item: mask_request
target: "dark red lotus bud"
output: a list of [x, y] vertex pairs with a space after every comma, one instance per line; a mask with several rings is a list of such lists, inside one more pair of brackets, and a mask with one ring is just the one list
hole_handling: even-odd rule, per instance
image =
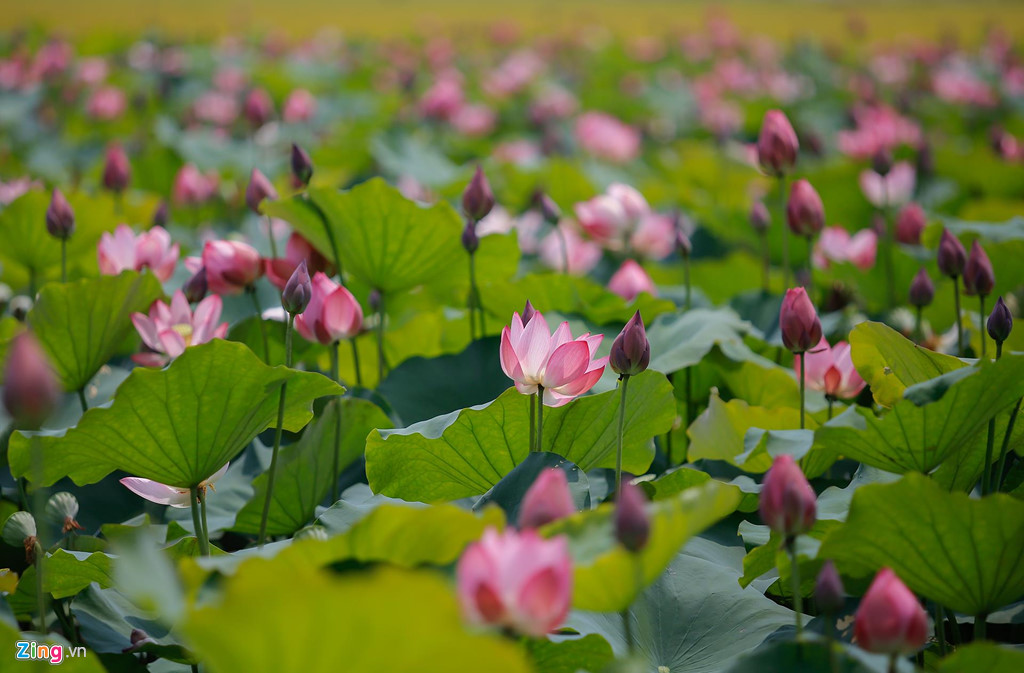
[[648, 368], [650, 360], [650, 344], [646, 334], [642, 318], [638, 310], [614, 340], [610, 351], [609, 364], [613, 371], [621, 376], [631, 376], [640, 373]]
[[845, 590], [840, 576], [831, 560], [826, 560], [817, 578], [815, 588], [815, 599], [819, 610], [826, 615], [834, 615], [844, 606]]
[[932, 175], [935, 169], [934, 163], [934, 159], [930, 144], [926, 141], [923, 141], [918, 148], [916, 159], [916, 169], [918, 177], [922, 179]]
[[55, 188], [52, 193], [51, 200], [45, 215], [46, 227], [52, 237], [62, 240], [67, 240], [75, 230], [75, 217], [73, 209], [60, 190]]
[[275, 200], [279, 197], [277, 191], [269, 180], [259, 169], [253, 168], [246, 190], [245, 197], [247, 206], [252, 212], [260, 214], [260, 205], [264, 199]]
[[770, 227], [771, 217], [769, 210], [763, 202], [759, 201], [752, 205], [749, 215], [749, 221], [752, 227], [756, 232], [761, 233], [765, 232]]
[[762, 520], [773, 531], [785, 537], [790, 537], [809, 531], [816, 521], [816, 496], [801, 469], [790, 455], [783, 454], [776, 457], [771, 468], [765, 476], [759, 502], [759, 509]]
[[995, 281], [993, 268], [988, 256], [976, 238], [972, 243], [972, 247], [964, 268], [963, 277], [965, 292], [968, 295], [988, 296], [992, 291]]
[[169, 220], [169, 213], [167, 201], [162, 199], [157, 208], [154, 212], [151, 219], [152, 226], [166, 227]]
[[997, 342], [1005, 342], [1011, 333], [1013, 325], [1013, 318], [1002, 297], [999, 297], [987, 321], [987, 330], [992, 339]]
[[107, 151], [102, 181], [105, 188], [115, 192], [121, 192], [125, 190], [131, 181], [131, 166], [127, 156], [120, 144], [112, 144]]
[[937, 262], [939, 270], [945, 275], [954, 278], [962, 275], [966, 264], [966, 253], [965, 249], [957, 237], [944, 228], [941, 237], [937, 255]]
[[465, 227], [463, 231], [461, 239], [463, 247], [471, 254], [475, 253], [479, 246], [479, 239], [475, 230], [475, 224], [473, 220], [467, 219]]
[[919, 307], [926, 307], [932, 303], [934, 296], [934, 285], [925, 268], [922, 267], [915, 276], [911, 284], [909, 292], [909, 301], [912, 306]]
[[797, 235], [810, 237], [821, 231], [825, 223], [825, 215], [822, 200], [811, 184], [806, 180], [796, 180], [792, 186], [786, 208], [787, 222], [792, 232]]
[[491, 210], [495, 204], [494, 196], [488, 181], [481, 167], [477, 165], [473, 177], [463, 192], [462, 201], [464, 213], [475, 222], [484, 218]]
[[797, 135], [785, 114], [780, 110], [768, 110], [765, 114], [760, 131], [757, 143], [758, 161], [764, 171], [774, 176], [783, 175], [791, 171], [796, 162], [799, 145]]
[[263, 126], [271, 117], [274, 112], [274, 104], [269, 94], [264, 89], [258, 88], [250, 91], [245, 100], [243, 111], [244, 116], [251, 125], [256, 128]]
[[183, 285], [183, 291], [187, 300], [194, 304], [200, 302], [206, 295], [208, 291], [208, 284], [206, 271], [203, 266]]
[[822, 328], [815, 309], [803, 287], [788, 289], [780, 309], [780, 327], [783, 342], [786, 348], [794, 353], [803, 353], [815, 347], [820, 342], [822, 335]]
[[636, 553], [642, 551], [645, 547], [648, 541], [650, 533], [650, 522], [646, 509], [647, 501], [641, 489], [626, 480], [617, 495], [614, 522], [614, 527], [616, 538], [629, 552]]
[[312, 285], [305, 260], [301, 260], [286, 283], [282, 293], [282, 307], [293, 316], [304, 312], [312, 296]]
[[38, 428], [56, 407], [61, 395], [61, 386], [44, 351], [31, 332], [25, 331], [12, 338], [8, 349], [2, 396], [3, 403], [9, 414], [21, 427]]
[[560, 207], [545, 193], [541, 192], [537, 196], [537, 206], [546, 222], [552, 225], [557, 225], [562, 215]]
[[920, 237], [927, 224], [925, 213], [919, 204], [912, 202], [904, 206], [897, 216], [895, 236], [900, 243], [911, 245], [916, 245], [920, 244]]
[[884, 177], [888, 174], [892, 167], [893, 163], [893, 157], [891, 151], [887, 148], [883, 147], [876, 151], [872, 158], [872, 165], [874, 172]]
[[291, 153], [291, 167], [293, 175], [299, 186], [308, 186], [314, 170], [313, 164], [307, 152], [293, 142]]
[[529, 300], [527, 300], [525, 307], [521, 316], [521, 319], [524, 326], [538, 313]]

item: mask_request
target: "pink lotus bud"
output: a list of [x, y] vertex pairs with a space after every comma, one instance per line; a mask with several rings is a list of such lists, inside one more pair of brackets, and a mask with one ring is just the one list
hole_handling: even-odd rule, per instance
[[310, 301], [312, 291], [311, 282], [304, 259], [298, 265], [283, 289], [282, 296], [282, 307], [291, 315], [301, 314], [307, 307]]
[[814, 525], [816, 518], [816, 495], [800, 468], [790, 455], [784, 454], [776, 457], [771, 468], [765, 476], [760, 496], [759, 507], [761, 518], [771, 530], [787, 538], [806, 532]]
[[912, 202], [902, 208], [897, 216], [895, 236], [900, 243], [911, 245], [916, 245], [920, 244], [920, 238], [922, 233], [926, 226], [926, 218], [923, 210], [919, 204]]
[[483, 219], [493, 208], [495, 201], [494, 196], [488, 181], [481, 167], [477, 164], [473, 177], [463, 192], [462, 199], [463, 210], [467, 217], [475, 221]]
[[861, 647], [870, 652], [882, 654], [907, 655], [923, 647], [928, 637], [926, 615], [915, 595], [907, 588], [890, 568], [882, 568], [875, 577], [867, 592], [862, 599], [855, 616], [855, 642]]
[[941, 237], [937, 255], [937, 263], [940, 271], [945, 275], [954, 278], [962, 275], [966, 264], [966, 252], [959, 239], [948, 230], [944, 228]]
[[205, 268], [199, 268], [185, 284], [182, 289], [187, 300], [191, 305], [200, 302], [206, 295], [208, 291], [208, 283]]
[[303, 89], [296, 89], [289, 94], [283, 106], [282, 113], [282, 118], [285, 122], [294, 123], [306, 122], [313, 118], [316, 112], [317, 104], [316, 98], [307, 90]]
[[157, 208], [154, 212], [151, 219], [152, 226], [164, 228], [167, 224], [169, 219], [169, 211], [167, 202], [165, 200], [161, 200]]
[[648, 368], [650, 360], [650, 344], [646, 334], [643, 321], [638, 310], [626, 324], [620, 333], [613, 342], [609, 358], [609, 364], [613, 371], [621, 376], [629, 376], [638, 374]]
[[975, 295], [986, 296], [991, 293], [995, 282], [993, 267], [987, 254], [977, 240], [973, 241], [971, 250], [965, 265], [963, 274], [964, 290], [967, 295]]
[[471, 219], [467, 219], [461, 238], [462, 245], [471, 255], [476, 252], [479, 246], [479, 239], [476, 231], [475, 222]]
[[987, 330], [992, 339], [997, 342], [1005, 342], [1008, 338], [1012, 330], [1013, 324], [1013, 318], [1002, 297], [999, 297], [987, 321]]
[[264, 199], [275, 200], [278, 198], [278, 192], [266, 176], [258, 169], [254, 168], [251, 173], [249, 182], [246, 189], [245, 197], [248, 208], [253, 212], [259, 214], [260, 210], [260, 205]]
[[792, 232], [797, 235], [810, 237], [821, 231], [824, 226], [825, 220], [824, 208], [821, 198], [813, 187], [806, 179], [796, 180], [792, 186], [786, 208], [787, 222]]
[[757, 143], [757, 149], [758, 161], [764, 171], [772, 175], [782, 175], [791, 171], [796, 162], [799, 145], [797, 135], [785, 114], [780, 110], [773, 109], [766, 112], [764, 116]]
[[58, 239], [65, 240], [71, 236], [75, 229], [75, 216], [72, 208], [60, 190], [55, 188], [52, 193], [51, 201], [47, 209], [45, 219], [47, 229], [50, 235]]
[[2, 396], [3, 403], [8, 413], [21, 427], [36, 428], [52, 413], [61, 396], [61, 386], [44, 351], [31, 332], [26, 331], [14, 336], [9, 343], [4, 375], [4, 382]]
[[840, 576], [831, 560], [826, 560], [816, 580], [814, 596], [818, 609], [826, 615], [834, 615], [845, 605], [845, 590]]
[[641, 292], [646, 292], [654, 296], [657, 292], [654, 284], [642, 266], [632, 259], [627, 259], [613, 275], [608, 284], [608, 290], [622, 297], [627, 301], [632, 302]]
[[909, 292], [909, 300], [910, 304], [916, 307], [925, 307], [931, 304], [934, 297], [934, 285], [925, 268], [922, 267], [915, 276], [911, 284]]
[[617, 496], [614, 523], [616, 539], [630, 552], [635, 553], [642, 551], [645, 547], [648, 541], [650, 533], [650, 520], [646, 510], [647, 501], [641, 489], [626, 480], [622, 485], [621, 489]]
[[107, 151], [102, 180], [104, 187], [115, 192], [121, 192], [125, 190], [131, 181], [131, 167], [127, 156], [119, 144], [112, 144]]
[[538, 312], [533, 306], [531, 302], [527, 300], [521, 319], [524, 325], [529, 323], [529, 322]]
[[769, 210], [763, 202], [759, 201], [752, 205], [749, 215], [749, 221], [752, 227], [756, 232], [761, 233], [765, 232], [770, 227], [771, 217]]
[[500, 533], [495, 528], [488, 528], [479, 541], [470, 545], [461, 557], [456, 570], [459, 598], [464, 613], [469, 620], [478, 624], [504, 627], [529, 636], [542, 637], [560, 626], [568, 614], [572, 591], [572, 565], [565, 536], [545, 540], [531, 530], [518, 532], [510, 528]]
[[329, 345], [342, 339], [356, 336], [362, 328], [363, 314], [361, 306], [346, 288], [333, 281], [324, 272], [315, 272], [311, 280], [311, 293], [309, 302], [304, 311], [295, 317], [295, 327], [299, 334], [309, 341]]
[[806, 352], [818, 344], [822, 337], [822, 328], [814, 307], [805, 291], [802, 287], [787, 289], [780, 311], [780, 327], [783, 342], [786, 348], [794, 353]]
[[202, 265], [205, 269], [209, 288], [214, 293], [220, 295], [229, 295], [238, 294], [250, 286], [262, 275], [263, 267], [259, 253], [250, 245], [238, 241], [216, 240], [206, 242], [202, 254]]
[[542, 471], [524, 495], [519, 509], [518, 524], [520, 529], [530, 529], [539, 528], [552, 522], [575, 514], [576, 510], [564, 471], [557, 468], [549, 468]]
[[299, 186], [308, 186], [314, 170], [313, 164], [307, 152], [293, 142], [291, 154], [291, 166], [293, 175]]
[[329, 275], [333, 275], [335, 267], [298, 232], [292, 232], [286, 244], [285, 254], [284, 258], [272, 258], [264, 260], [265, 272], [272, 284], [282, 290], [301, 260], [305, 261], [309, 272], [313, 274], [321, 270]]
[[268, 93], [263, 88], [258, 88], [250, 91], [246, 97], [243, 109], [243, 114], [252, 126], [257, 128], [263, 126], [272, 116], [274, 112], [274, 106], [273, 101]]
[[541, 192], [537, 194], [536, 203], [544, 219], [548, 224], [557, 225], [562, 216], [561, 208], [545, 193]]

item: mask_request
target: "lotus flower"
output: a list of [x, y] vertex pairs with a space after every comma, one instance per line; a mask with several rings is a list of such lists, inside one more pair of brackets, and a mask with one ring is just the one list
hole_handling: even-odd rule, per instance
[[552, 335], [543, 314], [537, 312], [524, 324], [519, 313], [514, 313], [510, 326], [504, 326], [501, 336], [500, 359], [503, 371], [513, 380], [518, 391], [523, 394], [532, 395], [542, 386], [544, 395], [544, 404], [551, 407], [561, 406], [589, 390], [600, 378], [608, 361], [608, 357], [593, 359], [604, 336], [587, 333], [575, 339], [572, 338], [568, 322], [563, 322]]
[[222, 309], [222, 299], [216, 295], [211, 295], [200, 301], [193, 312], [185, 295], [181, 290], [176, 290], [169, 305], [157, 299], [150, 308], [150, 314], [134, 313], [131, 318], [143, 341], [153, 352], [132, 355], [134, 361], [145, 366], [162, 366], [182, 353], [187, 347], [207, 342], [214, 338], [223, 338], [227, 335], [228, 323], [217, 325]]
[[148, 268], [164, 283], [173, 275], [179, 255], [179, 244], [171, 242], [170, 234], [163, 227], [155, 226], [148, 231], [136, 235], [128, 225], [122, 224], [117, 227], [112, 235], [106, 231], [102, 236], [97, 248], [99, 269], [103, 275], [117, 275], [126, 270], [140, 271], [144, 268]]
[[620, 249], [627, 235], [647, 216], [651, 213], [649, 205], [641, 193], [629, 185], [616, 183], [609, 186], [605, 193], [586, 201], [575, 204], [574, 209], [579, 224], [589, 235], [610, 249]]
[[325, 273], [317, 271], [312, 278], [312, 292], [310, 300], [304, 312], [295, 317], [295, 327], [299, 334], [309, 341], [327, 345], [345, 338], [351, 338], [358, 334], [362, 327], [363, 314], [361, 306], [351, 293], [343, 286], [331, 280]]
[[231, 295], [240, 293], [255, 282], [263, 274], [263, 264], [259, 254], [252, 246], [239, 241], [215, 240], [206, 242], [200, 258], [192, 257], [185, 259], [185, 265], [194, 274], [201, 268], [205, 269], [209, 291], [221, 295]]
[[283, 289], [291, 275], [300, 262], [305, 261], [311, 275], [321, 271], [332, 275], [335, 267], [303, 237], [296, 232], [291, 234], [285, 248], [285, 257], [264, 259], [264, 268], [268, 279], [279, 289]]
[[557, 468], [547, 468], [541, 472], [522, 498], [518, 516], [518, 524], [520, 529], [538, 528], [576, 513], [576, 509], [564, 470]]
[[[852, 364], [850, 344], [841, 341], [831, 348], [823, 336], [817, 346], [806, 353], [806, 384], [813, 390], [821, 391], [826, 395], [833, 398], [849, 399], [857, 396], [866, 384]], [[800, 366], [800, 358], [794, 360], [794, 368], [798, 377], [801, 375]]]
[[108, 121], [116, 119], [122, 115], [126, 107], [126, 96], [122, 90], [113, 86], [104, 86], [94, 91], [87, 102], [86, 109], [87, 114], [95, 120]]
[[572, 589], [572, 565], [565, 537], [543, 539], [530, 529], [518, 532], [510, 528], [500, 533], [495, 528], [487, 528], [479, 541], [469, 545], [457, 566], [458, 595], [464, 613], [469, 620], [478, 624], [506, 627], [526, 635], [541, 637], [559, 627], [569, 611]]
[[575, 135], [582, 148], [588, 153], [598, 158], [617, 163], [625, 163], [631, 161], [640, 153], [641, 136], [635, 129], [616, 118], [605, 113], [592, 111], [581, 115], [576, 122]]
[[[540, 242], [539, 251], [540, 259], [547, 267], [568, 273], [572, 275], [585, 275], [599, 263], [603, 254], [601, 246], [596, 242], [585, 240], [575, 229], [563, 223], [558, 225], [560, 231], [547, 234]], [[568, 270], [564, 267], [568, 261]]]
[[62, 392], [60, 383], [44, 350], [31, 332], [25, 331], [15, 336], [8, 342], [2, 392], [3, 405], [11, 417], [26, 427], [38, 427], [50, 414], [59, 402]]
[[309, 121], [315, 115], [317, 107], [317, 102], [315, 97], [306, 89], [296, 89], [290, 93], [284, 103], [282, 110], [282, 117], [284, 121], [292, 123], [297, 123]]
[[219, 179], [215, 173], [202, 174], [194, 164], [188, 163], [183, 166], [176, 175], [173, 186], [172, 195], [174, 202], [180, 205], [188, 205], [193, 206], [202, 204], [211, 199], [216, 193]]
[[780, 329], [785, 347], [793, 353], [804, 353], [819, 343], [822, 337], [822, 329], [815, 309], [803, 287], [787, 289], [782, 305], [780, 309]]
[[876, 262], [878, 237], [873, 229], [864, 229], [851, 236], [843, 227], [833, 226], [823, 229], [814, 249], [812, 257], [815, 266], [822, 269], [828, 268], [830, 262], [850, 262], [863, 271], [871, 270]]
[[899, 655], [912, 653], [924, 646], [928, 636], [927, 617], [918, 600], [890, 568], [881, 568], [860, 603], [855, 618], [855, 635], [857, 644], [870, 652]]
[[640, 293], [645, 292], [652, 295], [657, 295], [656, 287], [653, 282], [642, 266], [632, 259], [627, 259], [613, 275], [608, 284], [608, 290], [622, 297], [628, 302], [633, 301]]
[[[145, 499], [160, 505], [167, 505], [177, 508], [187, 508], [191, 506], [190, 497], [190, 489], [184, 489], [170, 486], [148, 479], [137, 477], [126, 477], [119, 480], [122, 484], [134, 493]], [[200, 491], [210, 488], [214, 490], [213, 484], [225, 475], [230, 463], [227, 463], [215, 473], [200, 483], [198, 487]]]
[[816, 496], [801, 469], [790, 455], [783, 454], [776, 457], [770, 470], [766, 473], [759, 501], [759, 510], [762, 520], [773, 531], [787, 537], [806, 532], [814, 525], [816, 518]]
[[866, 170], [861, 173], [859, 180], [861, 189], [866, 199], [877, 208], [894, 207], [899, 207], [909, 202], [913, 195], [916, 182], [916, 171], [909, 162], [897, 162], [886, 175], [882, 175], [872, 170]]

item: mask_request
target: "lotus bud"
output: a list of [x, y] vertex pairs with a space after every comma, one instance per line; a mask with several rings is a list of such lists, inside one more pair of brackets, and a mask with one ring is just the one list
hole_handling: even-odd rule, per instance
[[183, 287], [183, 292], [188, 302], [194, 304], [200, 302], [206, 295], [208, 291], [208, 284], [206, 271], [204, 267], [200, 267], [200, 269], [187, 281]]
[[791, 171], [796, 162], [799, 145], [797, 135], [785, 114], [780, 110], [770, 110], [765, 113], [757, 143], [758, 160], [763, 170], [772, 175], [783, 175]]
[[247, 206], [252, 212], [260, 214], [260, 205], [264, 199], [275, 200], [279, 197], [276, 189], [266, 176], [258, 169], [254, 168], [251, 173], [250, 179], [246, 189], [245, 197]]
[[161, 201], [157, 208], [152, 215], [151, 222], [153, 227], [166, 227], [169, 220], [169, 208], [166, 200], [161, 200]]
[[475, 253], [479, 246], [479, 239], [475, 230], [475, 222], [471, 219], [468, 218], [461, 237], [463, 247], [471, 254]]
[[758, 201], [752, 205], [749, 215], [749, 221], [752, 228], [759, 234], [765, 232], [769, 228], [771, 220], [770, 212], [764, 202]]
[[917, 598], [889, 568], [881, 568], [861, 601], [856, 613], [854, 629], [856, 644], [870, 652], [882, 654], [907, 655], [925, 646], [928, 635], [927, 617]]
[[130, 646], [122, 649], [122, 653], [131, 653], [136, 652], [146, 645], [151, 644], [156, 644], [156, 642], [148, 633], [141, 629], [133, 628], [130, 634]]
[[965, 293], [969, 295], [987, 296], [991, 293], [995, 283], [994, 272], [990, 259], [977, 240], [973, 240], [971, 250], [964, 267], [963, 278]]
[[51, 236], [61, 240], [67, 240], [73, 233], [75, 229], [75, 217], [73, 209], [60, 190], [55, 188], [52, 193], [51, 200], [45, 215], [46, 227]]
[[463, 210], [467, 217], [475, 221], [483, 219], [493, 208], [495, 201], [494, 196], [488, 181], [481, 167], [477, 164], [473, 177], [465, 189], [462, 196]]
[[650, 520], [646, 510], [647, 501], [641, 489], [626, 480], [617, 496], [614, 520], [614, 527], [616, 539], [629, 551], [633, 553], [638, 553], [646, 547], [650, 533]]
[[821, 325], [814, 307], [803, 287], [788, 289], [780, 309], [780, 327], [783, 342], [786, 348], [794, 353], [803, 353], [816, 346], [821, 339], [822, 333]]
[[826, 615], [835, 615], [845, 604], [845, 590], [840, 576], [831, 560], [827, 560], [818, 575], [815, 586], [814, 596], [819, 610]]
[[922, 267], [915, 276], [911, 284], [909, 294], [910, 305], [921, 308], [930, 305], [934, 297], [934, 285], [925, 268]]
[[302, 313], [309, 303], [312, 293], [312, 286], [305, 260], [301, 260], [287, 282], [282, 293], [282, 305], [287, 312], [293, 316]]
[[562, 215], [561, 210], [557, 204], [545, 193], [539, 191], [536, 201], [538, 207], [543, 217], [548, 224], [553, 225], [557, 225], [560, 220]]
[[37, 532], [36, 523], [32, 515], [25, 511], [19, 511], [12, 514], [4, 524], [0, 536], [10, 546], [24, 548], [27, 562], [31, 564], [35, 559], [35, 549], [37, 542]]
[[765, 476], [759, 502], [759, 510], [762, 519], [771, 530], [787, 538], [806, 532], [814, 525], [816, 518], [816, 498], [813, 490], [800, 468], [791, 456], [783, 454], [776, 457], [771, 468]]
[[308, 186], [314, 170], [313, 164], [307, 152], [293, 142], [291, 153], [291, 167], [293, 175], [298, 185], [303, 186]]
[[609, 357], [609, 364], [613, 371], [622, 376], [631, 376], [647, 370], [650, 360], [650, 344], [646, 334], [642, 318], [638, 310], [626, 324], [613, 343]]
[[245, 100], [243, 108], [243, 113], [248, 122], [255, 128], [263, 126], [270, 118], [273, 114], [274, 110], [274, 104], [269, 94], [263, 89], [256, 88], [250, 91]]
[[557, 520], [576, 514], [576, 508], [569, 487], [565, 472], [558, 468], [549, 468], [542, 471], [524, 495], [518, 514], [518, 524], [520, 529], [539, 528]]
[[802, 179], [796, 181], [792, 186], [786, 208], [787, 222], [792, 232], [798, 235], [809, 237], [821, 231], [824, 226], [825, 220], [824, 206], [820, 197], [817, 192], [807, 180]]
[[920, 244], [920, 237], [927, 224], [925, 214], [921, 206], [916, 203], [911, 202], [904, 206], [899, 213], [897, 217], [895, 235], [898, 242], [910, 245], [916, 245]]
[[12, 338], [8, 349], [2, 396], [3, 403], [9, 414], [21, 427], [38, 428], [55, 408], [61, 396], [61, 386], [44, 351], [31, 332], [25, 331]]
[[952, 234], [948, 229], [943, 229], [937, 254], [937, 263], [940, 271], [945, 275], [954, 278], [962, 276], [966, 263], [966, 253], [965, 249], [957, 237]]
[[66, 534], [74, 530], [81, 530], [82, 526], [78, 523], [77, 518], [79, 511], [79, 504], [76, 497], [72, 494], [67, 492], [59, 492], [52, 495], [49, 499], [46, 506], [46, 516], [53, 523], [61, 527], [62, 533]]
[[529, 322], [538, 312], [529, 300], [527, 300], [525, 307], [521, 316], [521, 319], [524, 326], [529, 323]]
[[131, 166], [127, 156], [122, 147], [118, 143], [108, 147], [102, 179], [105, 188], [115, 192], [121, 192], [125, 190], [131, 181]]
[[992, 339], [998, 343], [1006, 342], [1012, 330], [1013, 324], [1013, 318], [1002, 297], [999, 297], [987, 321], [987, 330]]

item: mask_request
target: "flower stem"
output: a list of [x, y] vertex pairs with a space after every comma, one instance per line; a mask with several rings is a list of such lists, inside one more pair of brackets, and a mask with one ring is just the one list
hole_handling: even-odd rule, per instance
[[807, 281], [807, 291], [808, 295], [813, 295], [813, 237], [809, 234], [806, 238], [807, 242], [807, 272], [808, 276]]
[[1004, 478], [1010, 440], [1016, 419], [1019, 414], [1023, 398], [1019, 398], [1011, 414], [1003, 440], [994, 485], [994, 490], [998, 492], [1001, 489]]
[[[43, 634], [47, 633], [45, 613], [46, 607], [46, 594], [44, 590], [43, 573], [43, 564], [45, 553], [41, 545], [37, 540], [34, 544], [34, 551], [36, 574], [37, 607], [39, 614], [39, 632]], [[42, 525], [41, 518], [38, 522]]]
[[[333, 445], [332, 461], [331, 484], [331, 502], [334, 503], [338, 501], [339, 454], [340, 450], [341, 428], [341, 417], [340, 400], [339, 398], [337, 412], [335, 415], [335, 431]], [[340, 341], [333, 344], [331, 350], [331, 369], [332, 377], [336, 382], [340, 383], [339, 370], [339, 355]]]
[[632, 629], [632, 621], [628, 606], [620, 612], [620, 615], [622, 620], [624, 633], [624, 638], [626, 642], [627, 651], [631, 656], [635, 651], [635, 644]]
[[895, 292], [895, 253], [896, 249], [891, 218], [889, 216], [888, 209], [884, 207], [879, 211], [883, 218], [884, 223], [885, 241], [885, 265], [886, 281], [888, 290], [889, 309], [895, 308], [897, 304], [897, 300]]
[[194, 529], [200, 548], [200, 553], [204, 556], [209, 556], [208, 540], [206, 538], [201, 520], [200, 507], [200, 498], [198, 486], [192, 486], [190, 489], [190, 497], [191, 511]]
[[985, 321], [985, 295], [979, 294], [980, 311], [979, 318], [980, 329], [979, 329], [981, 344], [981, 357], [983, 360], [986, 356]]
[[890, 673], [897, 673], [897, 665], [898, 655], [894, 653], [890, 655], [887, 671]]
[[271, 217], [268, 215], [264, 216], [266, 222], [268, 238], [272, 257], [277, 259], [278, 255], [278, 251], [273, 229], [273, 225]]
[[[271, 462], [268, 472], [267, 492], [262, 512], [259, 535], [259, 546], [261, 547], [265, 544], [267, 523], [273, 495], [277, 463], [282, 435], [286, 396], [287, 380], [281, 386], [276, 427]], [[285, 343], [286, 367], [291, 367], [292, 361], [292, 332], [293, 316], [289, 314], [286, 322]]]
[[533, 396], [526, 396], [529, 402], [530, 418], [530, 439], [529, 444], [530, 452], [535, 452], [537, 449], [535, 442], [536, 442], [536, 404]]
[[762, 274], [762, 289], [764, 294], [770, 294], [770, 253], [767, 234], [765, 231], [760, 234], [760, 241], [762, 256], [763, 267]]
[[563, 267], [562, 272], [567, 275], [570, 273], [569, 257], [568, 252], [568, 246], [564, 231], [556, 224], [554, 227], [554, 231], [559, 239], [562, 255], [562, 259]]
[[826, 395], [827, 405], [827, 419], [830, 420], [833, 418], [833, 406], [836, 399], [830, 395]]
[[791, 536], [786, 542], [786, 546], [790, 556], [791, 562], [791, 573], [794, 607], [795, 612], [796, 640], [800, 640], [802, 633], [802, 597], [800, 585], [800, 578], [795, 536]]
[[[992, 485], [992, 465], [994, 445], [995, 425], [995, 417], [988, 422], [984, 468], [982, 479], [982, 496], [990, 494]], [[1009, 422], [1001, 451], [996, 474], [996, 484], [997, 488], [1001, 479], [1002, 463], [1005, 458], [1005, 452], [1008, 447], [1008, 442], [1014, 420], [1015, 413], [1012, 413]], [[1002, 342], [996, 342], [996, 360], [1001, 359], [1002, 349]], [[1017, 407], [1019, 410], [1019, 401]]]
[[684, 282], [685, 288], [685, 302], [684, 306], [686, 311], [689, 311], [692, 307], [692, 287], [690, 273], [690, 260], [689, 255], [684, 255], [683, 258]]
[[537, 399], [537, 437], [535, 451], [543, 451], [543, 406], [544, 408], [543, 397], [544, 390], [543, 386], [538, 386]]
[[378, 378], [377, 385], [379, 386], [383, 381], [386, 369], [384, 346], [385, 320], [385, 293], [381, 290], [378, 306], [377, 341], [378, 359]]
[[620, 399], [617, 438], [616, 473], [616, 485], [615, 490], [616, 496], [621, 494], [622, 457], [623, 449], [623, 438], [627, 388], [630, 375], [622, 375], [620, 378], [621, 383], [620, 388]]
[[835, 614], [825, 614], [825, 630], [826, 646], [828, 650], [828, 654], [830, 669], [830, 673], [840, 673], [840, 667], [835, 634], [836, 628]]
[[778, 179], [779, 205], [780, 220], [782, 232], [783, 251], [783, 289], [789, 288], [789, 276], [790, 272], [789, 257], [788, 227], [786, 213], [786, 179], [784, 174], [780, 174]]
[[960, 303], [959, 280], [959, 276], [953, 276], [956, 320], [958, 351], [958, 357], [964, 357], [963, 330]]
[[805, 360], [806, 352], [802, 352], [797, 355], [800, 359], [800, 429], [805, 429], [805, 395], [806, 381]]
[[362, 381], [360, 363], [359, 361], [358, 346], [354, 335], [350, 340], [356, 380], [356, 385], [362, 388]]
[[987, 636], [987, 613], [982, 613], [975, 616], [974, 641], [985, 640]]
[[[665, 436], [665, 448], [667, 469], [671, 468], [673, 464], [673, 442], [672, 435], [673, 429], [671, 426]], [[669, 372], [666, 376], [673, 389], [672, 393], [673, 403], [673, 410], [677, 413], [676, 401], [674, 389], [674, 372]], [[674, 422], [675, 418], [673, 418], [673, 426]]]
[[61, 283], [67, 283], [67, 242], [66, 238], [61, 238]]
[[945, 631], [943, 609], [939, 603], [935, 602], [933, 605], [933, 617], [935, 628], [935, 632], [939, 647], [940, 656], [945, 657], [947, 652], [947, 646], [945, 636]]
[[88, 410], [87, 400], [84, 393], [84, 387], [78, 390], [77, 393], [80, 404], [83, 414]]
[[246, 288], [246, 291], [249, 295], [254, 308], [256, 319], [260, 329], [261, 336], [263, 347], [263, 359], [266, 364], [270, 364], [269, 351], [269, 343], [265, 324], [262, 317], [262, 313], [255, 287], [251, 285]]
[[470, 337], [471, 342], [476, 340], [476, 322], [475, 318], [476, 302], [475, 258], [474, 253], [469, 253], [469, 268], [470, 288], [467, 303]]
[[199, 497], [199, 503], [201, 516], [202, 534], [202, 538], [205, 542], [206, 551], [205, 555], [209, 555], [210, 544], [209, 541], [209, 531], [207, 519], [207, 495], [204, 489], [199, 489], [198, 493]]

